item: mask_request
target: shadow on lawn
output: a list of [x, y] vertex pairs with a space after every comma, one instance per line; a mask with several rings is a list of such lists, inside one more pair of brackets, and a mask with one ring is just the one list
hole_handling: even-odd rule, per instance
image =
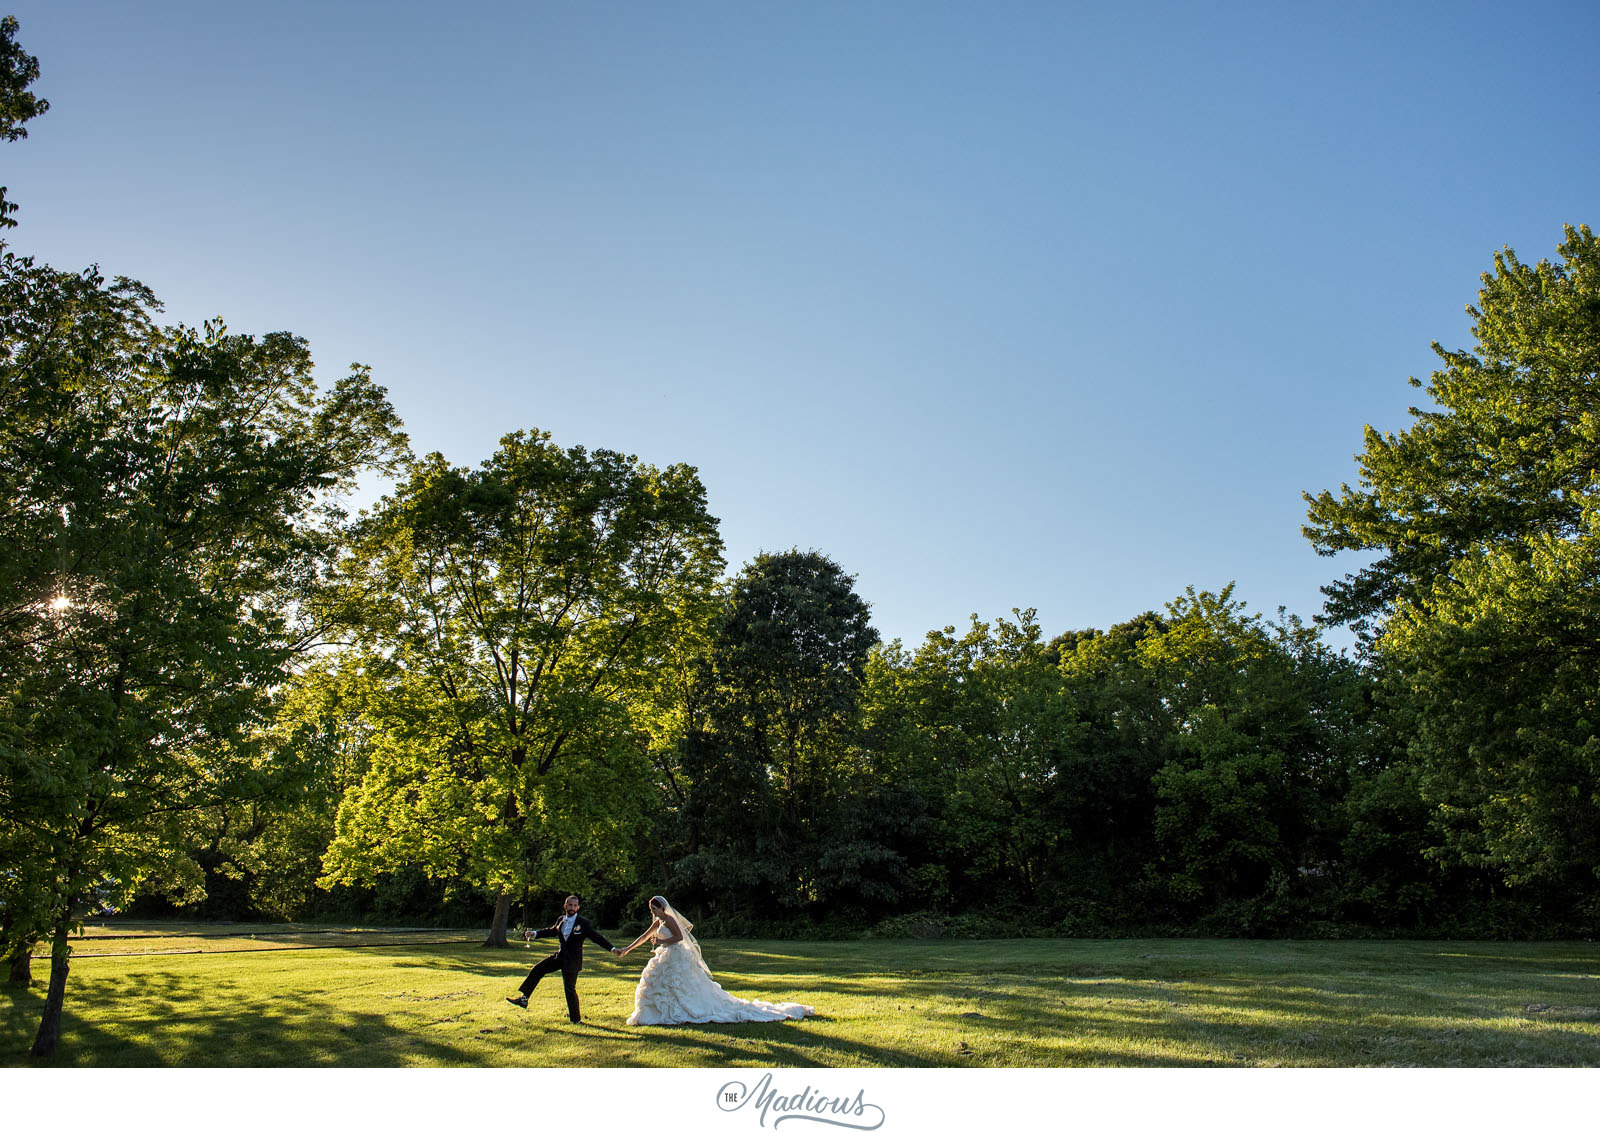
[[561, 1018], [559, 986], [541, 986], [535, 1009], [524, 1015], [499, 999], [537, 956], [453, 951], [424, 958], [411, 953], [394, 955], [390, 970], [469, 976], [467, 983], [427, 983], [405, 991], [395, 982], [373, 990], [371, 1010], [332, 1007], [330, 996], [308, 985], [263, 990], [259, 977], [248, 983], [221, 975], [201, 981], [190, 974], [76, 967], [64, 1014], [62, 1042], [55, 1056], [34, 1063], [26, 1054], [43, 1006], [42, 988], [11, 992], [0, 1034], [0, 1063], [12, 1065], [346, 1067], [433, 1065], [611, 1065], [692, 1063], [698, 1065], [937, 1065], [932, 1061], [846, 1037], [806, 1030], [807, 1023], [658, 1028], [629, 1028], [616, 1019], [631, 984], [597, 980], [582, 986], [589, 1024], [575, 1028]]
[[[30, 993], [20, 1012], [8, 1009], [0, 1060], [44, 1066], [400, 1066], [431, 1060], [463, 1065], [460, 1049], [448, 1042], [434, 1041], [419, 1027], [396, 1026], [379, 1011], [329, 1011], [322, 996], [297, 990], [273, 994], [264, 1006], [258, 991], [245, 991], [232, 981], [220, 980], [201, 985], [168, 973], [128, 973], [79, 981], [75, 996], [71, 986], [63, 1012], [61, 1043], [53, 1057], [34, 1061], [26, 1053], [42, 1009], [43, 992]], [[95, 1007], [118, 997], [139, 1002], [138, 1022], [116, 1018], [102, 1022]], [[27, 1020], [27, 1036], [23, 1037], [15, 1015]]]
[[1435, 956], [1436, 968], [1389, 980], [1365, 972], [1352, 974], [1273, 972], [1258, 979], [1234, 971], [1175, 976], [1119, 975], [1107, 964], [1091, 976], [966, 972], [829, 980], [828, 990], [845, 997], [884, 996], [909, 1000], [934, 1028], [956, 1028], [964, 1056], [979, 1065], [1592, 1065], [1600, 1063], [1600, 1012], [1592, 958], [1567, 956], [1558, 970], [1504, 972], [1488, 956], [1463, 966]]
[[598, 1026], [591, 1037], [603, 1045], [610, 1044], [614, 1060], [603, 1064], [624, 1066], [633, 1055], [628, 1047], [647, 1042], [653, 1054], [669, 1050], [683, 1056], [670, 1062], [688, 1061], [701, 1066], [732, 1066], [741, 1065], [810, 1068], [850, 1066], [885, 1067], [937, 1067], [948, 1063], [818, 1030], [829, 1022], [824, 1017], [802, 1021], [717, 1025], [683, 1025], [639, 1028], [609, 1023]]
[[[1140, 943], [1073, 952], [1071, 961], [995, 964], [992, 943], [884, 952], [844, 946], [778, 950], [764, 943], [708, 946], [708, 960], [725, 988], [736, 995], [814, 1002], [822, 1015], [804, 1022], [635, 1028], [622, 1024], [640, 965], [592, 959], [580, 986], [590, 1024], [575, 1029], [565, 1022], [558, 985], [541, 985], [537, 1007], [523, 1014], [501, 1000], [545, 950], [487, 951], [466, 945], [389, 954], [381, 981], [353, 984], [335, 954], [320, 953], [328, 967], [308, 968], [278, 952], [238, 959], [246, 968], [141, 972], [110, 961], [74, 966], [60, 1050], [46, 1065], [153, 1066], [659, 1065], [824, 1067], [861, 1066], [1595, 1065], [1600, 1062], [1600, 966], [1594, 953], [1553, 951], [1538, 965], [1510, 964], [1492, 948], [1436, 946], [1319, 950], [1276, 944], [1244, 955], [1186, 947], [1183, 956], [1140, 951]], [[44, 1002], [42, 984], [27, 990], [8, 988], [0, 1031], [0, 1063], [23, 1064]], [[829, 1018], [833, 1005], [864, 1020]]]
[[37, 979], [31, 987], [24, 988], [8, 984], [4, 986], [4, 1011], [0, 1018], [0, 1061], [14, 1056], [24, 1057], [37, 1032], [45, 999], [43, 985]]

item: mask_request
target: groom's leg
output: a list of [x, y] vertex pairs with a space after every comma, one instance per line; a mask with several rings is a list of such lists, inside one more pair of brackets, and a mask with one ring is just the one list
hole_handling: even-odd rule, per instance
[[534, 966], [520, 986], [520, 993], [525, 996], [535, 989], [543, 976], [561, 966], [559, 954], [552, 954]]
[[570, 1019], [573, 1023], [581, 1022], [580, 1008], [576, 985], [580, 969], [574, 966], [563, 968], [562, 974], [564, 991]]

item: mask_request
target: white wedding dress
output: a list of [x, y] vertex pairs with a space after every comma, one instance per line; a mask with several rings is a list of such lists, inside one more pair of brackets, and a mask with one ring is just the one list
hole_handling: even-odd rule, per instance
[[665, 925], [656, 930], [654, 952], [641, 973], [635, 996], [635, 1009], [626, 1021], [628, 1025], [665, 1025], [689, 1023], [737, 1023], [796, 1019], [815, 1014], [813, 1007], [795, 1003], [775, 1003], [737, 998], [721, 988], [703, 961], [697, 942], [680, 916], [686, 931], [683, 940], [673, 940]]

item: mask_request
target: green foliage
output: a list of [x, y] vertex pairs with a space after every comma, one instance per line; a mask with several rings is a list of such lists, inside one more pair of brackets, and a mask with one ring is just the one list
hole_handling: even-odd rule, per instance
[[[266, 769], [261, 794], [192, 812], [186, 821], [189, 852], [203, 875], [204, 897], [187, 908], [188, 915], [235, 920], [268, 919], [299, 920], [321, 915], [356, 917], [366, 913], [349, 903], [385, 899], [377, 893], [329, 895], [317, 887], [323, 853], [333, 837], [335, 815], [344, 792], [359, 782], [366, 769], [369, 735], [344, 707], [348, 694], [332, 657], [320, 657], [275, 691], [269, 724], [262, 737]], [[136, 915], [173, 915], [171, 896], [148, 890], [131, 906]], [[411, 909], [411, 919], [420, 923], [439, 914], [437, 908]]]
[[1354, 773], [1340, 807], [1344, 824], [1339, 854], [1344, 887], [1342, 912], [1352, 923], [1384, 924], [1412, 931], [1438, 923], [1447, 884], [1437, 864], [1429, 861], [1431, 808], [1421, 791], [1420, 770], [1414, 763], [1398, 761], [1388, 765], [1362, 769]]
[[16, 41], [19, 24], [15, 17], [9, 15], [0, 19], [0, 138], [8, 142], [28, 137], [23, 124], [50, 109], [48, 101], [39, 98], [27, 89], [39, 78], [40, 70], [37, 58], [27, 54]]
[[1318, 642], [1315, 632], [1291, 618], [1275, 624], [1245, 613], [1226, 587], [1219, 595], [1190, 593], [1170, 606], [1166, 631], [1140, 642], [1140, 662], [1156, 679], [1171, 726], [1167, 761], [1157, 773], [1156, 839], [1163, 852], [1157, 871], [1179, 902], [1257, 899], [1298, 887], [1301, 876], [1322, 871], [1331, 857], [1328, 803], [1342, 793], [1350, 743], [1357, 738], [1361, 688], [1356, 674]]
[[1426, 602], [1403, 602], [1385, 637], [1384, 654], [1403, 684], [1417, 721], [1411, 754], [1420, 762], [1422, 794], [1436, 807], [1437, 857], [1493, 870], [1513, 885], [1552, 885], [1559, 889], [1595, 892], [1600, 873], [1600, 733], [1600, 605], [1594, 590], [1600, 579], [1600, 499], [1589, 499], [1571, 538], [1534, 534], [1514, 548], [1485, 549], [1480, 556], [1458, 562], [1451, 578], [1439, 580]]
[[718, 730], [765, 757], [792, 812], [810, 781], [824, 773], [828, 747], [851, 729], [867, 654], [879, 637], [870, 625], [868, 607], [853, 591], [852, 581], [833, 560], [814, 552], [760, 555], [735, 579], [712, 657], [720, 694], [715, 711]]
[[1561, 263], [1522, 264], [1509, 249], [1495, 255], [1495, 272], [1484, 274], [1477, 306], [1469, 306], [1477, 346], [1470, 351], [1433, 348], [1445, 364], [1425, 386], [1436, 408], [1411, 410], [1417, 423], [1399, 435], [1366, 430], [1364, 451], [1356, 457], [1362, 486], [1305, 496], [1309, 506], [1305, 534], [1321, 555], [1356, 550], [1379, 553], [1377, 561], [1327, 588], [1329, 622], [1349, 623], [1374, 638], [1398, 602], [1426, 603], [1434, 581], [1450, 576], [1458, 563], [1497, 548], [1514, 552], [1527, 539], [1543, 536], [1570, 538], [1578, 529], [1600, 465], [1600, 241], [1587, 226], [1566, 229]]
[[1080, 709], [1080, 728], [1076, 743], [1065, 754], [1060, 773], [1064, 819], [1075, 834], [1063, 857], [1053, 909], [1072, 923], [1105, 930], [1110, 926], [1157, 922], [1162, 916], [1161, 894], [1152, 894], [1145, 866], [1158, 855], [1153, 822], [1157, 803], [1154, 778], [1166, 761], [1171, 725], [1165, 710], [1164, 695], [1154, 673], [1140, 663], [1139, 644], [1166, 631], [1167, 623], [1151, 611], [1104, 631], [1091, 630], [1065, 634], [1053, 640], [1047, 652], [1056, 657], [1068, 692]]
[[273, 776], [263, 736], [269, 722], [270, 690], [286, 679], [316, 628], [310, 617], [317, 578], [338, 538], [342, 515], [329, 501], [365, 468], [384, 465], [404, 450], [404, 438], [381, 391], [359, 367], [324, 395], [314, 386], [307, 344], [291, 335], [240, 336], [215, 323], [201, 329], [156, 327], [154, 298], [137, 283], [57, 272], [8, 255], [0, 271], [0, 549], [6, 604], [0, 618], [0, 838], [15, 871], [5, 899], [18, 934], [55, 933], [51, 1004], [39, 1042], [47, 1050], [66, 975], [66, 934], [78, 918], [101, 902], [119, 903], [149, 879], [192, 892], [199, 877], [183, 851], [194, 812], [265, 793]]
[[1231, 585], [1219, 594], [1189, 590], [1160, 617], [1150, 614], [1102, 634], [1085, 634], [1061, 643], [1061, 668], [1083, 711], [1084, 733], [1066, 770], [1081, 789], [1068, 812], [1079, 816], [1085, 851], [1077, 863], [1086, 876], [1075, 887], [1091, 911], [1121, 906], [1125, 916], [1192, 924], [1208, 918], [1215, 931], [1265, 931], [1280, 921], [1306, 917], [1310, 898], [1337, 858], [1338, 800], [1366, 734], [1366, 683], [1359, 669], [1321, 646], [1314, 631], [1290, 617], [1269, 623], [1233, 599]]
[[1060, 775], [1081, 735], [1077, 706], [1042, 641], [1032, 611], [1017, 611], [1015, 623], [1000, 618], [991, 626], [974, 617], [966, 633], [958, 637], [952, 627], [931, 633], [913, 655], [895, 644], [875, 656], [869, 688], [868, 719], [888, 777], [908, 786], [930, 811], [925, 863], [916, 873], [922, 896], [936, 905], [978, 900], [1016, 907], [1034, 902], [1073, 843], [1075, 833], [1068, 818], [1072, 790]]
[[365, 884], [405, 867], [495, 893], [566, 887], [590, 893], [598, 880], [615, 888], [631, 881], [634, 839], [649, 798], [651, 730], [657, 723], [658, 694], [681, 638], [691, 634], [720, 568], [720, 543], [695, 470], [681, 465], [659, 470], [613, 452], [558, 448], [546, 434], [513, 433], [477, 472], [453, 468], [438, 454], [427, 457], [363, 523], [341, 567], [337, 614], [349, 641], [335, 671], [346, 713], [368, 739], [361, 780], [345, 791], [325, 863], [325, 883]]
[[1600, 897], [1600, 740], [1597, 734], [1596, 644], [1600, 637], [1600, 290], [1600, 243], [1587, 227], [1567, 228], [1558, 263], [1523, 264], [1509, 249], [1497, 255], [1473, 308], [1473, 351], [1435, 349], [1445, 364], [1426, 385], [1435, 407], [1413, 411], [1417, 423], [1398, 436], [1367, 432], [1359, 489], [1310, 496], [1308, 536], [1321, 553], [1379, 551], [1376, 562], [1328, 588], [1328, 620], [1348, 622], [1362, 631], [1397, 692], [1411, 780], [1428, 804], [1427, 855], [1449, 871], [1477, 871], [1571, 909]]
[[286, 920], [299, 919], [317, 911], [322, 891], [317, 887], [323, 855], [335, 832], [335, 817], [344, 793], [358, 783], [368, 767], [372, 733], [346, 708], [355, 691], [347, 685], [334, 657], [324, 657], [301, 671], [277, 696], [269, 739], [282, 765], [295, 769], [292, 779], [271, 796], [271, 806], [259, 811], [257, 834], [237, 846], [236, 861], [249, 880], [248, 900], [253, 914]]
[[[19, 26], [15, 16], [0, 17], [0, 137], [8, 143], [27, 137], [26, 122], [49, 110], [49, 101], [39, 98], [28, 89], [40, 76], [38, 59], [25, 53], [15, 39]], [[6, 188], [0, 185], [0, 229], [17, 226], [11, 215], [18, 206], [6, 200]]]
[[685, 842], [672, 871], [672, 884], [707, 898], [719, 915], [808, 910], [881, 898], [893, 888], [901, 860], [873, 819], [873, 802], [858, 792], [852, 747], [857, 735], [860, 690], [869, 650], [877, 640], [867, 608], [838, 564], [820, 553], [795, 551], [757, 556], [734, 581], [699, 679], [705, 689], [703, 723], [686, 734], [682, 747], [683, 797], [680, 829]]

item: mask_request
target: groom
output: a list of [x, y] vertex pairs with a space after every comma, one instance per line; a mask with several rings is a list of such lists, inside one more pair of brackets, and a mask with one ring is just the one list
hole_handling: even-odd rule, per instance
[[563, 916], [549, 928], [524, 931], [524, 940], [554, 936], [560, 940], [558, 951], [536, 964], [521, 984], [519, 996], [507, 997], [508, 1002], [523, 1008], [528, 1007], [528, 997], [543, 977], [559, 967], [562, 974], [563, 986], [570, 1019], [574, 1023], [581, 1022], [579, 1000], [576, 989], [576, 981], [582, 966], [584, 941], [591, 938], [615, 954], [621, 954], [586, 918], [579, 915], [580, 901], [576, 895], [569, 895], [564, 901]]

